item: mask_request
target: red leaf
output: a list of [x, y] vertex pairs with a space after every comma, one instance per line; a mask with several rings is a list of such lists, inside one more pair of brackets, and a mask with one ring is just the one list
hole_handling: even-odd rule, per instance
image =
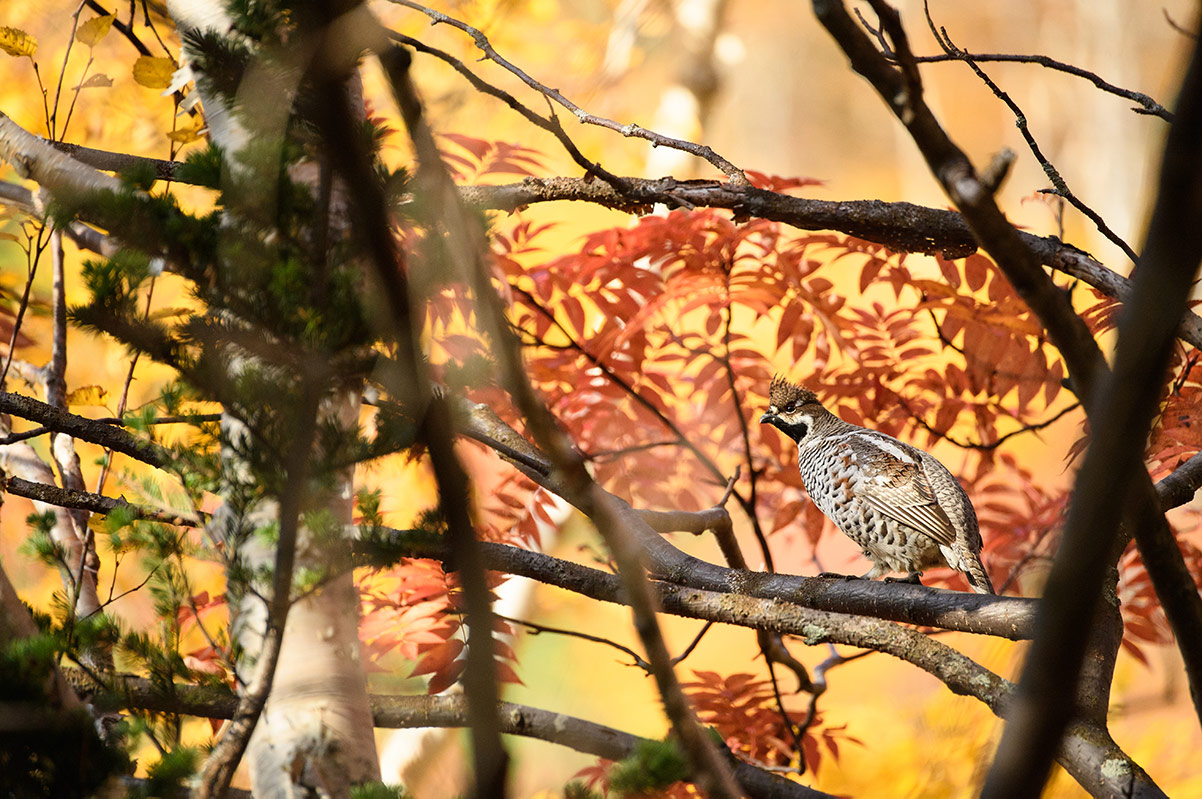
[[409, 676], [417, 676], [436, 673], [444, 669], [461, 654], [465, 647], [464, 643], [461, 639], [453, 638], [426, 651]]

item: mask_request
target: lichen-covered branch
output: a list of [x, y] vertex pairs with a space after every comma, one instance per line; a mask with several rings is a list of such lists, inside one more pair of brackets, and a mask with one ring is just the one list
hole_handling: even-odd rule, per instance
[[0, 390], [0, 413], [9, 413], [44, 426], [56, 432], [68, 434], [78, 439], [99, 445], [156, 467], [165, 467], [170, 461], [170, 454], [158, 445], [138, 438], [108, 423], [93, 421], [27, 396]]

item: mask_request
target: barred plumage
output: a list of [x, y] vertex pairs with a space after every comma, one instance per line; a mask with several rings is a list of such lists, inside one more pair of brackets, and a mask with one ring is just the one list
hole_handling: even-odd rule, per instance
[[995, 593], [980, 558], [981, 540], [976, 514], [964, 490], [952, 474], [933, 456], [883, 433], [847, 423], [825, 409], [812, 392], [777, 375], [770, 384], [769, 408], [759, 421], [775, 426], [798, 443], [798, 462], [805, 488], [812, 501], [852, 540], [875, 565], [865, 576], [871, 579], [892, 572], [902, 572], [915, 582], [926, 568], [946, 565], [965, 574], [974, 592]]

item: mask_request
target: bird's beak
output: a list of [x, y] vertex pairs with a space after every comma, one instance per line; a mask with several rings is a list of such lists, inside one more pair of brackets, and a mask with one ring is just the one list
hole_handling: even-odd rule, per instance
[[777, 415], [770, 411], [763, 414], [759, 420], [761, 424], [770, 423], [777, 419]]

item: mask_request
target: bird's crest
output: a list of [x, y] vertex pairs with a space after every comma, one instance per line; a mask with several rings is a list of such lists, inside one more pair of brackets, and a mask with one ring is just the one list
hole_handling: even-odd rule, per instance
[[771, 381], [769, 391], [769, 401], [771, 405], [779, 409], [784, 409], [793, 402], [799, 400], [803, 403], [817, 402], [817, 397], [814, 392], [791, 382], [782, 375], [778, 374]]

